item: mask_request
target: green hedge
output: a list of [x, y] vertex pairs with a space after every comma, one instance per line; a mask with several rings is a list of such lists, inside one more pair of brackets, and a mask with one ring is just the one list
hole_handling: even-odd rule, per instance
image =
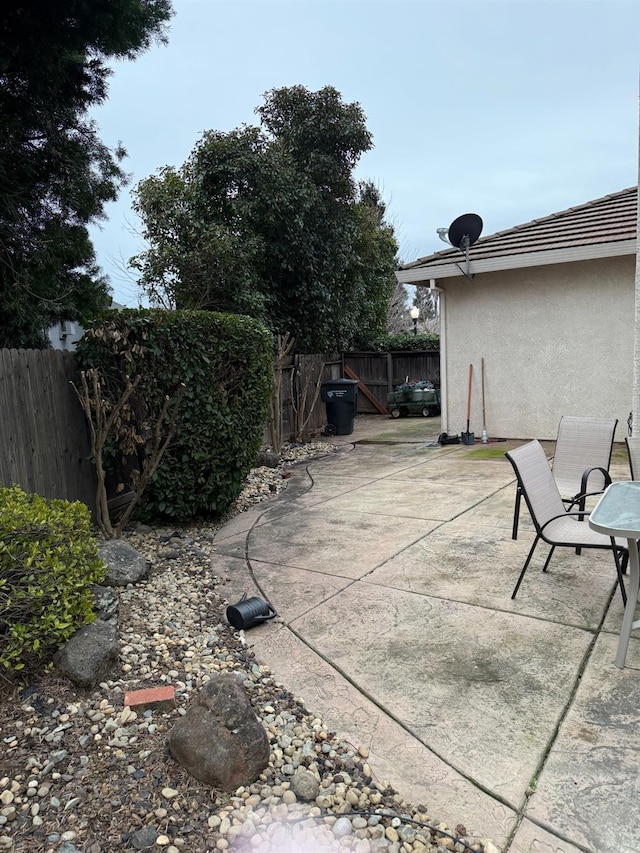
[[439, 350], [440, 346], [440, 336], [437, 334], [422, 334], [414, 335], [411, 333], [400, 333], [396, 334], [388, 334], [369, 342], [358, 351], [385, 352]]
[[[200, 517], [219, 517], [228, 511], [239, 494], [261, 444], [273, 379], [273, 337], [260, 323], [248, 317], [202, 311], [127, 310], [109, 313], [89, 330], [78, 344], [77, 353], [82, 369], [97, 368], [114, 400], [124, 387], [125, 376], [141, 376], [128, 416], [142, 440], [147, 439], [159, 415], [165, 395], [174, 396], [181, 382], [186, 388], [178, 416], [175, 435], [141, 501], [138, 517], [185, 521]], [[115, 471], [128, 452], [123, 440], [110, 446], [110, 463]], [[145, 444], [140, 444], [139, 453], [145, 453]]]
[[34, 671], [51, 660], [56, 650], [80, 627], [94, 618], [91, 584], [104, 578], [107, 569], [97, 555], [97, 543], [91, 534], [89, 509], [83, 504], [44, 498], [38, 495], [30, 495], [15, 486], [11, 488], [0, 488], [0, 666], [8, 673]]

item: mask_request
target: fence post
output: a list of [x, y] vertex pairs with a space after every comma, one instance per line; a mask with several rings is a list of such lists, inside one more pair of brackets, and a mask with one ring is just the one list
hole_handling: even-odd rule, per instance
[[387, 388], [388, 392], [393, 392], [393, 356], [389, 351], [386, 355], [387, 375]]

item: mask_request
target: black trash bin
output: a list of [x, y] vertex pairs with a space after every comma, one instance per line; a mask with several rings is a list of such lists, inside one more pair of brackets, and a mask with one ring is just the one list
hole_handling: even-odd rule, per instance
[[339, 435], [348, 435], [352, 433], [354, 428], [354, 421], [357, 410], [357, 393], [358, 381], [349, 379], [325, 380], [321, 385], [321, 400], [325, 403], [328, 427], [327, 433]]

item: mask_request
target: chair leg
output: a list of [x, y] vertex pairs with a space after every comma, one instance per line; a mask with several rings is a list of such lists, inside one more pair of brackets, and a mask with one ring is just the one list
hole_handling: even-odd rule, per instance
[[[586, 504], [586, 498], [582, 497], [579, 502], [578, 509], [580, 511], [584, 511]], [[575, 550], [576, 555], [581, 555], [581, 548], [577, 547]], [[585, 521], [585, 518], [580, 518], [579, 521]]]
[[527, 557], [517, 582], [512, 593], [511, 597], [512, 601], [516, 596], [534, 552], [540, 538], [541, 536], [537, 535]]
[[547, 572], [548, 566], [555, 549], [556, 545], [552, 546], [549, 552], [542, 570], [545, 574]]
[[621, 564], [619, 551], [615, 543], [615, 539], [611, 537], [613, 555], [616, 567], [617, 581], [621, 594], [624, 606], [626, 607], [627, 597], [624, 585], [623, 576], [626, 571], [629, 558], [629, 552], [625, 550]]
[[517, 540], [520, 507], [521, 497], [521, 490], [519, 484], [516, 488], [515, 504], [514, 511], [514, 515], [512, 533], [512, 539]]

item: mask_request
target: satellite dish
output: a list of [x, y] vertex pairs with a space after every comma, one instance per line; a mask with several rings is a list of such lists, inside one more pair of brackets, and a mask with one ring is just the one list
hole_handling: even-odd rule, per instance
[[448, 230], [448, 237], [450, 244], [464, 251], [476, 242], [482, 232], [483, 222], [479, 215], [472, 213], [468, 213], [458, 217], [453, 221]]
[[[449, 227], [447, 237], [450, 244], [464, 253], [466, 260], [466, 270], [464, 270], [456, 264], [467, 278], [471, 280], [474, 276], [470, 273], [470, 264], [469, 249], [477, 240], [482, 232], [483, 222], [479, 215], [472, 213], [468, 213], [456, 218]], [[445, 239], [441, 234], [441, 239]]]

